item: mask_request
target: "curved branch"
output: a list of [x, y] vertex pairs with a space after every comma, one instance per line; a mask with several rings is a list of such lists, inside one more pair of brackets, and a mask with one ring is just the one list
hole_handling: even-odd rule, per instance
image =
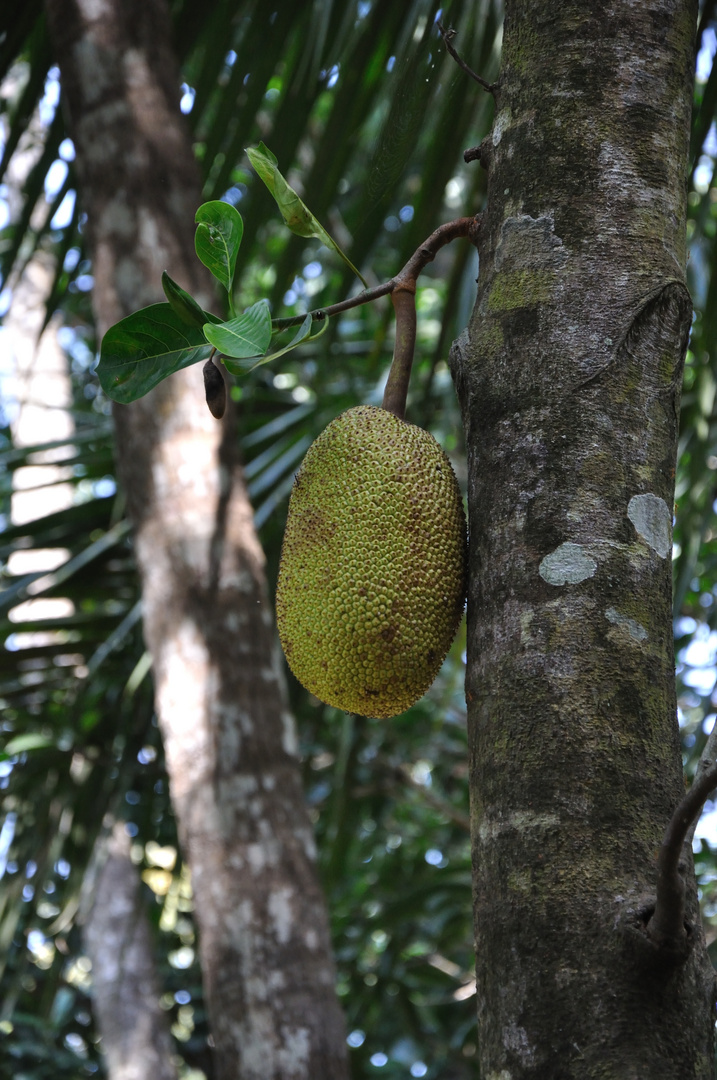
[[657, 944], [664, 947], [678, 947], [686, 940], [685, 919], [685, 883], [680, 864], [684, 842], [693, 823], [698, 817], [707, 798], [717, 785], [717, 763], [712, 763], [694, 782], [675, 810], [667, 828], [658, 857], [658, 874], [655, 910], [647, 926], [647, 934]]
[[[481, 219], [477, 216], [456, 219], [439, 226], [416, 250], [398, 274], [389, 281], [329, 307], [310, 312], [312, 319], [319, 320], [390, 294], [396, 314], [396, 333], [393, 358], [383, 397], [383, 408], [404, 419], [407, 394], [416, 341], [416, 311], [415, 298], [417, 278], [426, 265], [433, 260], [440, 249], [456, 238], [466, 237], [476, 246]], [[273, 320], [271, 325], [278, 330], [301, 324], [306, 318], [305, 314], [290, 318]]]
[[[319, 321], [390, 294], [398, 287], [410, 287], [411, 281], [415, 285], [416, 278], [429, 262], [433, 260], [440, 249], [452, 240], [464, 237], [476, 246], [480, 224], [480, 215], [465, 217], [442, 224], [420, 245], [397, 275], [389, 281], [330, 306], [309, 312], [314, 320]], [[272, 320], [272, 328], [281, 330], [300, 325], [306, 317], [306, 313], [295, 316]]]
[[462, 217], [441, 225], [425, 240], [413, 254], [398, 274], [392, 279], [394, 287], [415, 281], [427, 264], [433, 260], [441, 248], [455, 239], [465, 237], [473, 244], [477, 244], [480, 225], [480, 214], [470, 217]]

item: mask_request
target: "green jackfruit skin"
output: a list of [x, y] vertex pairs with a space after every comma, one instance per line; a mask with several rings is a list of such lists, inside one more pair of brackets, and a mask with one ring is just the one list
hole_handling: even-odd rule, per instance
[[387, 718], [405, 711], [429, 689], [453, 640], [463, 612], [466, 583], [466, 523], [460, 491], [449, 460], [432, 435], [379, 407], [359, 406], [338, 416], [310, 447], [296, 477], [290, 501], [277, 587], [276, 606], [279, 635], [290, 668], [304, 687], [327, 704], [370, 717]]

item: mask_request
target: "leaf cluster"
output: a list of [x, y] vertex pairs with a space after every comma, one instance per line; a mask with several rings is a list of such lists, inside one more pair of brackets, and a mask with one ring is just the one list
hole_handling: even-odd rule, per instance
[[[126, 404], [146, 394], [165, 378], [183, 368], [218, 355], [230, 373], [238, 375], [276, 359], [325, 332], [327, 319], [318, 320], [320, 328], [314, 333], [312, 315], [308, 312], [287, 344], [277, 345], [269, 352], [273, 329], [268, 301], [262, 298], [237, 316], [234, 301], [234, 278], [244, 226], [236, 207], [216, 199], [201, 206], [196, 215], [195, 251], [198, 257], [225, 291], [231, 316], [224, 322], [204, 309], [164, 271], [161, 281], [168, 303], [151, 305], [124, 318], [108, 330], [102, 342], [97, 373], [101, 386], [110, 399]], [[301, 237], [314, 237], [336, 253], [360, 277], [356, 269], [279, 172], [275, 156], [261, 142], [258, 148], [246, 151], [250, 160], [273, 195], [289, 229]]]

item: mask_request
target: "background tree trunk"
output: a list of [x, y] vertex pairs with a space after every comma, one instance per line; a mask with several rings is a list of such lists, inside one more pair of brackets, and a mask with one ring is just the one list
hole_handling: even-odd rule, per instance
[[[152, 655], [157, 706], [182, 846], [191, 868], [205, 988], [215, 1046], [217, 1080], [347, 1077], [344, 1025], [335, 995], [327, 916], [315, 869], [313, 833], [304, 804], [293, 721], [286, 707], [260, 548], [235, 450], [236, 440], [231, 417], [222, 426], [211, 417], [204, 402], [201, 370], [196, 367], [167, 379], [151, 396], [115, 411], [119, 465], [135, 530], [136, 552], [143, 583], [145, 634]], [[201, 199], [196, 168], [178, 108], [179, 95], [166, 5], [160, 0], [48, 0], [47, 7], [75, 142], [94, 273], [94, 305], [99, 333], [136, 308], [161, 299], [160, 276], [164, 268], [196, 295], [203, 287], [192, 242], [194, 212]]]
[[83, 936], [92, 965], [93, 1005], [102, 1035], [109, 1080], [176, 1080], [177, 1071], [172, 1058], [172, 1042], [167, 1014], [160, 1007], [153, 947], [147, 915], [142, 902], [139, 874], [130, 857], [130, 842], [123, 823], [117, 822], [109, 837], [102, 840], [94, 892], [85, 922]]
[[697, 5], [689, 0], [597, 3], [508, 0], [494, 127], [480, 150], [489, 178], [477, 303], [468, 334], [456, 343], [452, 362], [463, 405], [469, 455], [471, 546], [468, 689], [481, 1075], [488, 1080], [529, 1077], [709, 1078], [713, 1073], [714, 978], [699, 925], [693, 878], [689, 914], [695, 937], [686, 963], [671, 966], [644, 936], [645, 912], [654, 899], [657, 848], [683, 788], [675, 704], [671, 609], [671, 528], [681, 372], [692, 313], [685, 275], [685, 189]]

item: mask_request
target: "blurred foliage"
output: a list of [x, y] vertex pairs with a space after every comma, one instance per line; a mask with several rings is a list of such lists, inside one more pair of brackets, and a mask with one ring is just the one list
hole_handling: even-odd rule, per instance
[[[151, 674], [141, 635], [141, 603], [122, 496], [115, 486], [109, 406], [92, 374], [97, 343], [89, 304], [92, 276], [59, 86], [39, 0], [28, 0], [16, 11], [0, 10], [0, 204], [10, 215], [0, 234], [0, 310], [5, 311], [29, 261], [45, 256], [53, 267], [44, 319], [65, 349], [72, 386], [74, 435], [53, 451], [59, 454], [72, 505], [23, 525], [12, 524], [11, 501], [18, 470], [37, 463], [48, 448], [15, 445], [16, 404], [6, 399], [0, 419], [0, 558], [3, 562], [0, 669], [3, 741], [0, 763], [0, 1073], [21, 1080], [69, 1080], [103, 1073], [80, 930], [98, 845], [112, 820], [125, 819], [156, 934], [158, 965], [183, 1077], [211, 1076], [188, 876], [181, 862], [152, 699]], [[485, 174], [461, 156], [490, 130], [493, 102], [448, 59], [435, 27], [438, 4], [430, 2], [251, 0], [177, 0], [172, 4], [184, 110], [204, 179], [204, 199], [223, 198], [239, 208], [246, 224], [235, 287], [239, 309], [268, 294], [275, 315], [294, 315], [342, 299], [358, 288], [350, 270], [317, 243], [289, 235], [243, 149], [265, 139], [288, 179], [372, 285], [391, 277], [438, 223], [481, 209]], [[354, 1077], [476, 1078], [463, 649], [460, 637], [427, 697], [390, 723], [346, 716], [317, 702], [288, 677], [300, 732], [305, 780], [332, 917], [341, 998], [347, 1014]], [[675, 530], [676, 632], [679, 701], [687, 773], [692, 774], [717, 708], [717, 408], [717, 186], [711, 186], [717, 147], [713, 117], [717, 103], [715, 2], [701, 10], [689, 203], [690, 285], [697, 309], [685, 374]], [[310, 442], [338, 412], [360, 402], [379, 403], [392, 346], [392, 307], [387, 299], [333, 319], [325, 336], [233, 385], [250, 494], [273, 584], [292, 476]], [[476, 254], [466, 242], [445, 248], [419, 281], [418, 352], [407, 417], [431, 429], [466, 478], [459, 413], [445, 359], [451, 341], [467, 323], [475, 294]], [[440, 18], [458, 31], [454, 44], [470, 65], [490, 79], [497, 75], [501, 17], [498, 0], [450, 0]], [[717, 858], [704, 839], [697, 857], [708, 936], [717, 940]], [[12, 552], [49, 548], [66, 552], [56, 571], [19, 575], [6, 568]], [[24, 603], [53, 598], [66, 600], [71, 614], [41, 619]]]

